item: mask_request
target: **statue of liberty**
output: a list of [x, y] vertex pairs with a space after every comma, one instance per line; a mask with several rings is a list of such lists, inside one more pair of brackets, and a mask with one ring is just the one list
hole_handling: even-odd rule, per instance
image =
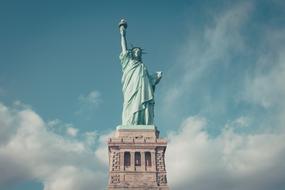
[[133, 47], [129, 50], [127, 47], [126, 33], [127, 23], [123, 18], [119, 23], [119, 27], [121, 36], [121, 43], [122, 51], [120, 57], [122, 68], [123, 75], [122, 76], [122, 88], [124, 101], [123, 106], [122, 121], [122, 125], [154, 125], [154, 95], [155, 87], [159, 82], [162, 76], [162, 72], [157, 72], [151, 76], [146, 67], [142, 61], [142, 48], [138, 47]]

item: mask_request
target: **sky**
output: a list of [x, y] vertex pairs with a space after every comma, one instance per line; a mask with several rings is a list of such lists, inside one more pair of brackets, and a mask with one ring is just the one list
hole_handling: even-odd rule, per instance
[[0, 5], [0, 190], [87, 190], [91, 189], [102, 190], [106, 188], [108, 181], [108, 160], [106, 140], [113, 135], [115, 129], [121, 122], [122, 103], [120, 53], [120, 38], [118, 23], [122, 17], [128, 20], [127, 36], [128, 44], [142, 47], [147, 54], [143, 54], [143, 61], [151, 72], [163, 71], [163, 77], [155, 92], [155, 123], [164, 138], [168, 139], [168, 147], [166, 151], [166, 163], [169, 187], [174, 190], [241, 190], [278, 190], [285, 189], [285, 104], [285, 4], [282, 0], [212, 1], [161, 1], [133, 1], [129, 0], [117, 1], [9, 1], [1, 0]]

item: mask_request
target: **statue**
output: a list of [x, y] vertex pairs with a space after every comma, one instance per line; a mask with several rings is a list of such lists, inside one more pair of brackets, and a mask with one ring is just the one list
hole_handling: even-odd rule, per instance
[[119, 57], [121, 62], [123, 75], [122, 76], [122, 88], [124, 101], [123, 106], [122, 121], [122, 125], [154, 125], [154, 103], [155, 105], [154, 96], [155, 86], [157, 85], [162, 77], [162, 72], [157, 72], [154, 74], [150, 75], [146, 67], [142, 61], [142, 56], [143, 52], [141, 47], [133, 47], [130, 49], [127, 48], [126, 32], [127, 24], [126, 20], [122, 19], [119, 24], [119, 26], [121, 37], [121, 43], [122, 51]]

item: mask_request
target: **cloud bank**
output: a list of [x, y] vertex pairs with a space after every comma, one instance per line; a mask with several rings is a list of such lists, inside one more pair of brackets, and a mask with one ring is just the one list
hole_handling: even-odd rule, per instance
[[[206, 130], [208, 124], [206, 118], [195, 116], [186, 119], [181, 125], [177, 131], [173, 131], [168, 134], [169, 143], [166, 156], [169, 184], [173, 190], [193, 189], [202, 190], [206, 189], [219, 190], [239, 189], [248, 190], [279, 189], [285, 187], [285, 167], [283, 163], [285, 156], [285, 128], [280, 128], [274, 132], [243, 134], [235, 132], [236, 128], [245, 127], [247, 123], [246, 118], [241, 117], [227, 124], [221, 134], [215, 137], [211, 136]], [[37, 181], [42, 183], [44, 190], [66, 189], [71, 190], [89, 190], [93, 189], [100, 190], [106, 188], [108, 171], [107, 167], [108, 161], [106, 139], [114, 133], [99, 136], [94, 132], [85, 133], [82, 139], [78, 139], [71, 135], [59, 134], [52, 131], [39, 115], [29, 108], [8, 107], [0, 103], [1, 144], [0, 149], [0, 188], [5, 189], [22, 181]], [[95, 142], [98, 146], [94, 149]]]
[[235, 130], [235, 125], [228, 125], [219, 136], [213, 137], [205, 130], [208, 124], [205, 118], [194, 116], [186, 119], [180, 127], [178, 132], [168, 134], [169, 142], [166, 158], [168, 173], [168, 177], [171, 189], [180, 190], [186, 190], [190, 189], [201, 190], [205, 190], [209, 189], [214, 190], [256, 190], [283, 189], [285, 186], [285, 167], [283, 163], [285, 156], [285, 127], [273, 133], [238, 134]]
[[87, 138], [79, 139], [74, 138], [77, 134], [76, 129], [69, 130], [71, 137], [58, 134], [49, 129], [49, 125], [43, 121], [39, 115], [29, 108], [8, 107], [0, 103], [0, 163], [0, 189], [6, 189], [11, 185], [16, 184], [22, 181], [27, 181], [35, 180], [40, 182], [44, 185], [44, 190], [76, 190], [105, 189], [107, 180], [107, 167], [99, 160], [102, 160], [101, 155], [96, 155], [92, 147], [94, 141], [91, 141], [92, 131], [83, 136]]

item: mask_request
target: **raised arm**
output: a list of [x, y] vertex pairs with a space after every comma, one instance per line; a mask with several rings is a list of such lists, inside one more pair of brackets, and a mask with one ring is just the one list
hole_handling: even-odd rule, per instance
[[121, 43], [122, 53], [126, 53], [127, 51], [127, 47], [126, 32], [127, 24], [125, 20], [123, 19], [122, 19], [119, 24], [119, 26], [121, 37]]

